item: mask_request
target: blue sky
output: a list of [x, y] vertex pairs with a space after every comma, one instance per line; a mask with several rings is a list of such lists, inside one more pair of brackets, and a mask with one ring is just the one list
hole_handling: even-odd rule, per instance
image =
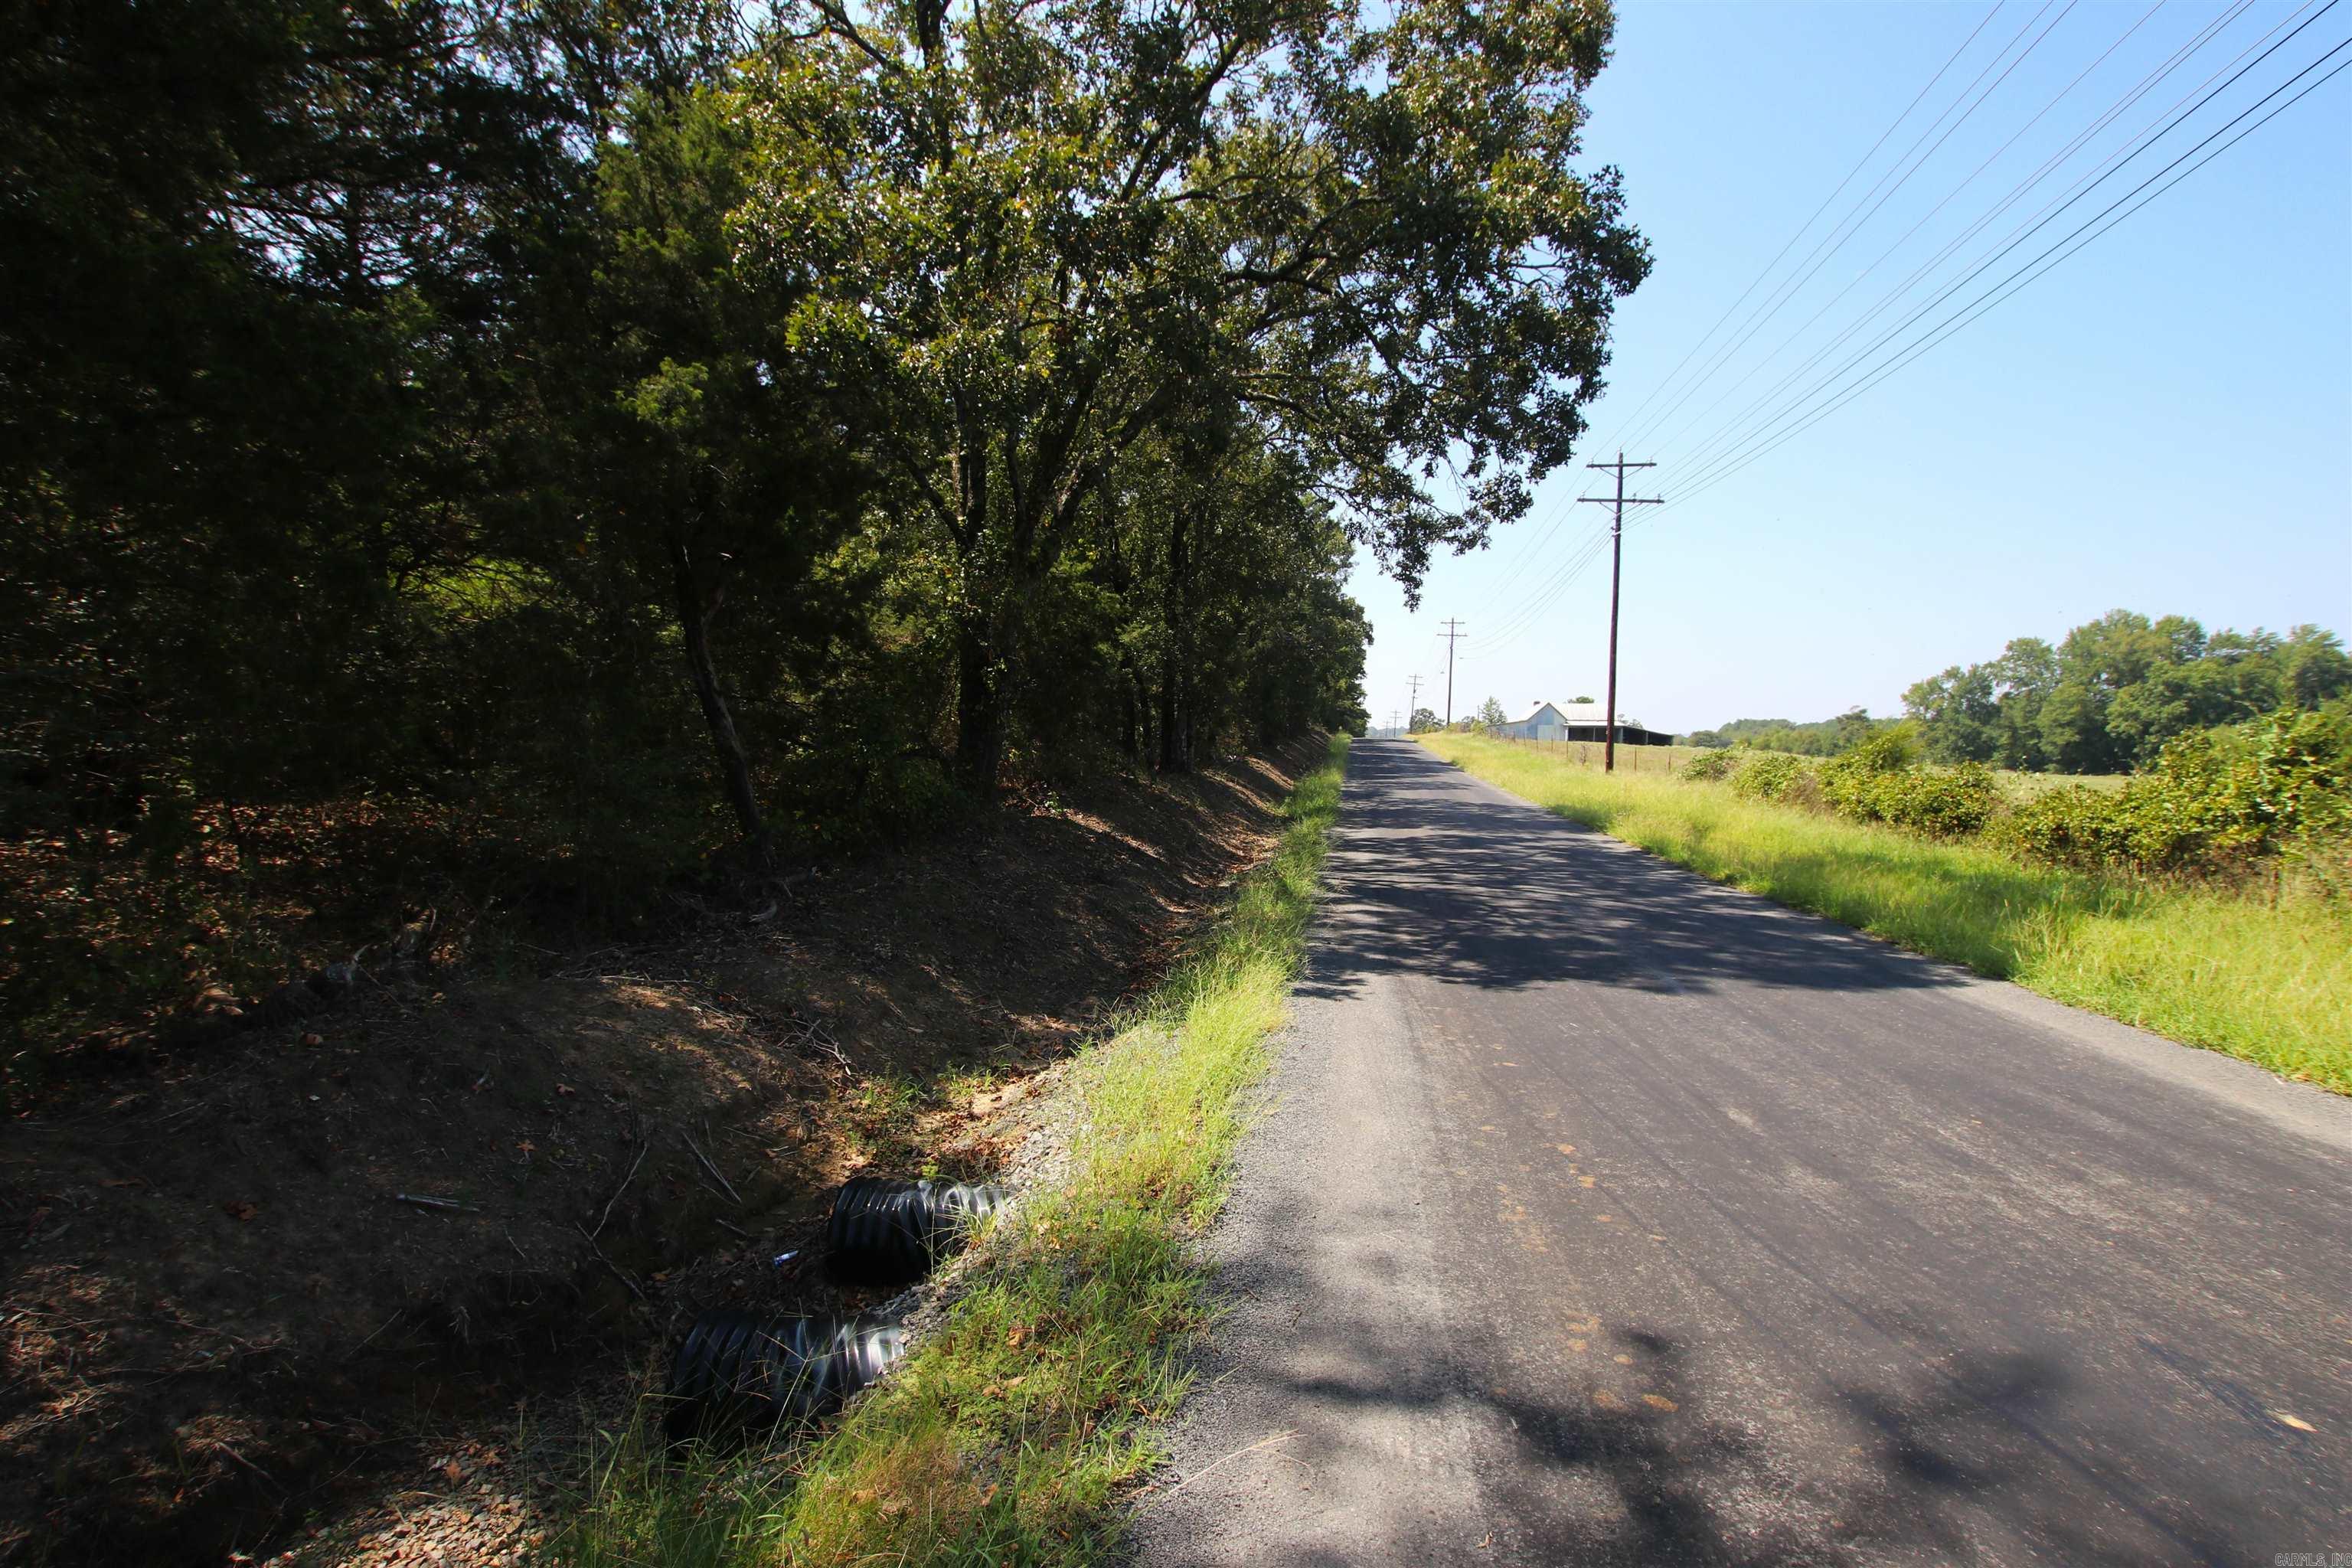
[[[1705, 475], [1706, 437], [1760, 422], [1734, 416], [1988, 210], [2231, 6], [2179, 3], [1858, 4], [1676, 3], [1622, 5], [1613, 61], [1591, 93], [1588, 157], [1623, 169], [1632, 216], [1655, 250], [1652, 278], [1619, 311], [1610, 391], [1594, 407], [1590, 445], [1633, 434], [1626, 457], [1662, 459], [1633, 489], [1677, 502], [1628, 521], [1619, 706], [1646, 724], [1683, 731], [1741, 717], [1822, 718], [1858, 704], [1890, 714], [1913, 679], [2123, 606], [2243, 629], [2311, 622], [2352, 634], [2352, 69], [2334, 79], [2055, 269], [1844, 408], [1705, 491], [1677, 501], [1678, 482]], [[1403, 704], [1414, 672], [1444, 705], [1443, 619], [1465, 620], [1454, 683], [1457, 717], [1491, 693], [1516, 714], [1537, 699], [1601, 694], [1609, 599], [1605, 551], [1546, 604], [1534, 598], [1604, 518], [1575, 496], [1602, 493], [1608, 478], [1579, 469], [1548, 480], [1529, 518], [1479, 552], [1436, 562], [1416, 615], [1363, 558], [1351, 585], [1375, 626], [1367, 694], [1377, 724]], [[2263, 0], [2243, 12], [1791, 394], [1844, 359], [2210, 78], [2326, 5]], [[2352, 33], [2349, 2], [2315, 21], [2232, 89], [1950, 303], [1960, 305]], [[1679, 411], [1643, 432], [1747, 318], [1911, 147], [1926, 159]], [[1949, 59], [1951, 67], [1706, 351], [1630, 428], [1627, 420]], [[1766, 355], [1850, 281], [1853, 288], [1785, 352]], [[1956, 195], [1963, 180], [2014, 135], [2015, 143]], [[1755, 376], [1703, 415], [1752, 365]]]

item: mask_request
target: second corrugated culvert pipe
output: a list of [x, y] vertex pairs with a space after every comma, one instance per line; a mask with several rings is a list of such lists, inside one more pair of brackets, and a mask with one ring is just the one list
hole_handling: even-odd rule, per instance
[[903, 1352], [906, 1335], [902, 1325], [868, 1316], [799, 1318], [716, 1309], [699, 1315], [672, 1360], [670, 1429], [677, 1435], [716, 1426], [810, 1420], [827, 1413], [874, 1382]]
[[828, 1225], [827, 1238], [834, 1268], [845, 1277], [879, 1282], [900, 1282], [919, 1278], [1006, 1201], [1006, 1190], [995, 1186], [860, 1177], [845, 1184], [837, 1195]]

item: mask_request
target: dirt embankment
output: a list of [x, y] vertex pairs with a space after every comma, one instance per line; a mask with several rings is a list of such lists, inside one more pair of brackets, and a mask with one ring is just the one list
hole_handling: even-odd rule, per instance
[[0, 1562], [207, 1563], [296, 1549], [303, 1561], [499, 1560], [541, 1538], [583, 1409], [611, 1411], [687, 1315], [720, 1300], [815, 1310], [863, 1303], [825, 1280], [808, 1252], [835, 1184], [856, 1169], [986, 1174], [1021, 1131], [1025, 1080], [1063, 1056], [1105, 1010], [1151, 980], [1239, 869], [1265, 852], [1297, 756], [1234, 763], [1179, 784], [1104, 784], [1077, 799], [1007, 811], [976, 830], [808, 874], [772, 909], [699, 915], [661, 944], [553, 955], [529, 975], [442, 970], [360, 993], [334, 1013], [239, 1036], [196, 1058], [105, 1084], [0, 1131]]

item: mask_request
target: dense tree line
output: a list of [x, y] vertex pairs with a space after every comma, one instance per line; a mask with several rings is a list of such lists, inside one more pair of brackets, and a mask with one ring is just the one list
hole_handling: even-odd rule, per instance
[[1679, 737], [1682, 744], [1717, 749], [1741, 745], [1802, 755], [1824, 757], [1842, 755], [1870, 737], [1885, 721], [1873, 720], [1864, 709], [1857, 707], [1832, 720], [1805, 722], [1779, 719], [1742, 719]]
[[654, 0], [61, 0], [13, 11], [0, 43], [0, 746], [7, 832], [88, 855], [180, 853], [201, 814], [370, 795], [488, 809], [568, 844], [671, 851], [726, 832], [760, 861], [786, 837], [896, 819], [1090, 755], [1182, 769], [1203, 752], [1359, 723], [1366, 622], [1341, 585], [1358, 544], [1412, 588], [1435, 551], [1468, 547], [1525, 511], [1532, 481], [1568, 458], [1599, 385], [1612, 305], [1647, 268], [1612, 172], [1577, 169], [1582, 100], [1611, 35], [1601, 0], [1082, 4]]
[[1861, 707], [1825, 721], [1741, 720], [1682, 737], [1685, 744], [1706, 747], [1745, 746], [1822, 758], [1843, 756], [1895, 725], [1907, 725], [1930, 762], [1948, 764], [1974, 762], [2021, 771], [2092, 774], [2126, 773], [2152, 764], [2174, 738], [2237, 724], [2284, 709], [2315, 709], [2352, 694], [2352, 661], [2336, 635], [2314, 626], [2297, 626], [2283, 636], [2265, 631], [2207, 633], [2194, 619], [2116, 611], [2072, 629], [2056, 647], [2038, 637], [2015, 638], [1991, 661], [1948, 669], [1914, 684], [1905, 694], [1906, 719], [1874, 719]]
[[2117, 773], [2152, 763], [2175, 737], [2242, 722], [2284, 708], [2315, 708], [2352, 690], [2352, 663], [2335, 634], [2303, 625], [2282, 636], [2262, 630], [2206, 632], [2196, 620], [2181, 616], [2149, 617], [2119, 609], [2073, 629], [2055, 647], [2039, 638], [2015, 638], [1995, 660], [1945, 670], [1909, 688], [1904, 700], [1929, 758], [1943, 763], [1982, 762], [2007, 768], [2074, 773]]

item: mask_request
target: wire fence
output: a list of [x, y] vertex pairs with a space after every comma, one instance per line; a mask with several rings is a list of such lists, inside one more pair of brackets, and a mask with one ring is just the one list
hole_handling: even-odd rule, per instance
[[[1671, 773], [1693, 759], [1708, 754], [1708, 748], [1676, 745], [1634, 744], [1620, 742], [1616, 748], [1616, 767], [1621, 771]], [[1540, 740], [1510, 738], [1510, 743], [1558, 758], [1573, 765], [1599, 769], [1604, 764], [1605, 743], [1597, 741]]]

